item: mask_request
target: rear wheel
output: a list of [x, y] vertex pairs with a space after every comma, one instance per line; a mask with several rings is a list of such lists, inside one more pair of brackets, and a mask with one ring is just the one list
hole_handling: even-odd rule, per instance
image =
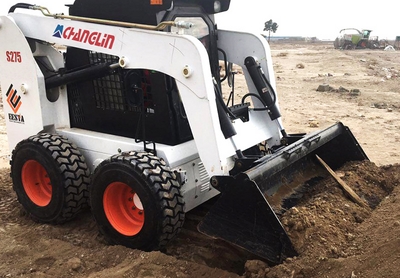
[[145, 250], [156, 250], [166, 245], [180, 230], [184, 222], [184, 203], [175, 174], [166, 166], [164, 161], [148, 153], [129, 152], [114, 156], [100, 164], [95, 170], [90, 191], [90, 196], [92, 211], [101, 232], [109, 243]]
[[355, 45], [354, 44], [350, 42], [346, 42], [343, 47], [343, 49], [348, 50], [350, 50], [355, 49]]
[[20, 142], [15, 148], [12, 155], [11, 166], [11, 175], [13, 182], [13, 187], [17, 195], [19, 201], [33, 219], [47, 223], [62, 223], [72, 218], [83, 209], [88, 206], [88, 193], [89, 177], [90, 173], [83, 157], [75, 145], [71, 144], [67, 139], [58, 135], [43, 134], [32, 136], [27, 139]]
[[334, 49], [338, 49], [340, 46], [340, 39], [338, 38], [336, 38], [334, 42]]

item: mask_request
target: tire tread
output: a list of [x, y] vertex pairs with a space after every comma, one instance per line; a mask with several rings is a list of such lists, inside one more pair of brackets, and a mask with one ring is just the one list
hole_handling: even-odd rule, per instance
[[[38, 148], [43, 148], [50, 154], [57, 166], [63, 178], [64, 182], [63, 186], [65, 195], [64, 198], [64, 202], [62, 210], [57, 217], [49, 222], [57, 224], [65, 222], [73, 218], [84, 209], [88, 207], [89, 202], [88, 201], [89, 194], [88, 189], [90, 182], [90, 171], [86, 165], [84, 157], [80, 153], [76, 146], [68, 141], [68, 139], [62, 136], [55, 134], [42, 133], [30, 137], [18, 143], [13, 152], [13, 157], [15, 156], [19, 148], [29, 143], [33, 144]], [[32, 218], [41, 222], [48, 222], [46, 221], [42, 221], [33, 215], [28, 211]], [[13, 165], [11, 160], [11, 173], [13, 170]]]
[[180, 185], [175, 175], [166, 164], [164, 160], [152, 154], [144, 152], [133, 152], [133, 151], [115, 155], [103, 163], [121, 162], [134, 168], [151, 187], [154, 196], [156, 196], [158, 202], [161, 206], [163, 220], [160, 223], [160, 231], [158, 234], [158, 238], [148, 248], [153, 250], [157, 250], [163, 247], [181, 231], [185, 218], [184, 207], [185, 205], [183, 197], [180, 191]]

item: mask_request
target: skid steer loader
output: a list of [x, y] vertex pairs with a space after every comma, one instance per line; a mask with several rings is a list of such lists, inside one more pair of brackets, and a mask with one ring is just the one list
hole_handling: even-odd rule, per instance
[[[11, 175], [18, 200], [34, 220], [47, 223], [62, 223], [74, 217], [86, 207], [90, 207], [101, 232], [110, 243], [146, 250], [158, 249], [166, 245], [181, 229], [187, 212], [214, 197], [219, 198], [198, 227], [200, 231], [246, 249], [272, 263], [278, 263], [297, 253], [276, 215], [287, 209], [283, 201], [291, 198], [300, 191], [296, 188], [317, 173], [316, 154], [334, 169], [351, 160], [368, 159], [348, 128], [340, 123], [311, 134], [287, 134], [282, 123], [269, 46], [264, 38], [255, 34], [217, 29], [214, 14], [229, 10], [230, 0], [76, 0], [69, 8], [69, 15], [53, 14], [46, 8], [32, 4], [19, 3], [11, 7], [8, 15], [0, 16], [0, 77], [11, 159]], [[230, 70], [232, 63], [242, 67], [249, 92], [236, 104], [232, 94], [227, 104], [223, 98], [222, 83], [234, 84], [234, 75]], [[220, 61], [226, 65], [227, 75], [220, 73]]]

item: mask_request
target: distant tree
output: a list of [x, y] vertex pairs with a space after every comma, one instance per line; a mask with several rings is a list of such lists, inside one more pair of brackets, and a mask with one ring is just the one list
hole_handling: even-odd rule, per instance
[[268, 31], [268, 43], [270, 40], [270, 36], [271, 30], [274, 34], [277, 30], [278, 26], [278, 24], [271, 19], [267, 21], [266, 20], [263, 31]]

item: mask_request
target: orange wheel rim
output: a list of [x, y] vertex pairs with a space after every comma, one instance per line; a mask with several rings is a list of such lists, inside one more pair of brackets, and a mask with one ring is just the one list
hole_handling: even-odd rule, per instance
[[103, 204], [106, 217], [113, 228], [123, 235], [128, 236], [133, 236], [138, 234], [141, 230], [144, 224], [144, 219], [145, 219], [143, 207], [139, 197], [127, 184], [120, 182], [113, 182], [107, 186], [103, 196]]
[[52, 196], [52, 185], [50, 179], [46, 170], [40, 163], [35, 160], [29, 160], [23, 165], [21, 174], [22, 180], [22, 184], [25, 191], [27, 195], [32, 202], [38, 206], [42, 207], [46, 206], [50, 203]]

